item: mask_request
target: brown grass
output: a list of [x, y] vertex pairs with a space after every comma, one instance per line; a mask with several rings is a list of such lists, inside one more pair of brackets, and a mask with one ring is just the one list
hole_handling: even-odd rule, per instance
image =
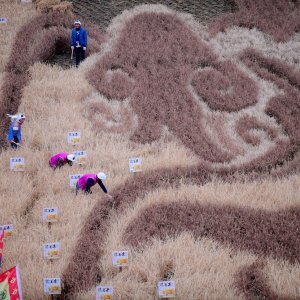
[[165, 239], [167, 237], [180, 235], [183, 232], [191, 232], [196, 239], [203, 237], [212, 238], [233, 248], [239, 251], [244, 250], [248, 250], [259, 256], [269, 256], [290, 261], [291, 263], [300, 262], [300, 257], [298, 252], [299, 242], [299, 234], [296, 229], [300, 226], [300, 209], [294, 208], [277, 212], [265, 212], [260, 210], [242, 209], [220, 205], [216, 206], [210, 205], [204, 206], [196, 204], [190, 204], [182, 201], [165, 204], [157, 204], [149, 207], [145, 210], [125, 229], [124, 238], [125, 243], [128, 243], [133, 246], [138, 246], [148, 242], [153, 238]]
[[238, 9], [232, 13], [224, 13], [217, 17], [211, 22], [210, 27], [211, 33], [215, 34], [228, 28], [234, 26], [252, 28], [256, 27], [257, 28], [265, 33], [269, 34], [279, 42], [288, 40], [295, 32], [299, 32], [300, 28], [300, 20], [299, 16], [300, 8], [299, 1], [265, 0], [261, 1], [257, 0], [256, 1], [240, 0], [234, 0]]
[[33, 2], [35, 3], [36, 7], [40, 12], [45, 13], [53, 12], [66, 13], [70, 13], [72, 9], [72, 2], [68, 1], [56, 0], [34, 0]]
[[[204, 166], [197, 168], [179, 168], [159, 170], [137, 175], [134, 180], [129, 180], [117, 188], [112, 193], [114, 200], [103, 199], [94, 208], [87, 220], [81, 233], [81, 237], [78, 242], [76, 248], [78, 251], [71, 261], [63, 276], [65, 284], [65, 294], [72, 294], [80, 290], [89, 288], [89, 283], [97, 281], [97, 278], [101, 278], [103, 271], [97, 267], [96, 262], [103, 255], [104, 245], [98, 242], [100, 238], [107, 237], [107, 231], [109, 227], [109, 218], [112, 211], [122, 212], [127, 206], [134, 203], [138, 198], [142, 197], [147, 193], [158, 188], [168, 187], [170, 184], [173, 188], [182, 182], [187, 181], [202, 185], [210, 181], [212, 172], [213, 171]], [[283, 257], [288, 260], [293, 261], [299, 261], [296, 245], [297, 245], [298, 233], [294, 231], [298, 226], [299, 210], [295, 209], [277, 214], [266, 214], [250, 212], [243, 214], [241, 210], [236, 210], [229, 208], [215, 209], [211, 208], [209, 216], [204, 214], [205, 221], [214, 221], [213, 215], [219, 211], [218, 218], [224, 217], [224, 222], [233, 227], [228, 226], [228, 241], [221, 231], [225, 228], [220, 227], [220, 239], [233, 244], [237, 243], [241, 249], [247, 249], [252, 247], [254, 253], [261, 254], [267, 254], [270, 250], [274, 257]], [[277, 236], [274, 231], [276, 238], [289, 230], [290, 226], [294, 226], [290, 221], [291, 216], [295, 222], [296, 227], [291, 231], [295, 233], [290, 245], [288, 240], [283, 241], [281, 236], [280, 241], [273, 239], [275, 249], [260, 247], [260, 244], [248, 239], [246, 232], [239, 232], [240, 228], [244, 226], [245, 230], [248, 230], [246, 223], [242, 222], [249, 222], [250, 237], [258, 238], [256, 229], [252, 226], [257, 222], [261, 222], [267, 227], [261, 226], [266, 232], [262, 233], [260, 241], [265, 245], [267, 235], [272, 235], [273, 230], [277, 230]], [[164, 226], [171, 231], [166, 234], [174, 234], [178, 229], [181, 233], [180, 227], [172, 226], [172, 220], [182, 220], [182, 225], [186, 224], [188, 214], [197, 219], [201, 215], [200, 210], [196, 207], [189, 207], [183, 203], [178, 203], [181, 209], [178, 216], [172, 209], [170, 212], [171, 219], [166, 223], [162, 220], [167, 216], [163, 214], [169, 210], [154, 210], [157, 214], [162, 213], [158, 218], [161, 223], [160, 230], [164, 230]], [[200, 227], [196, 224], [190, 224], [197, 230], [203, 229], [207, 236], [210, 230], [217, 229], [222, 223], [221, 221], [211, 228], [208, 226]], [[136, 220], [132, 224], [130, 236], [136, 236], [142, 227], [136, 225]], [[225, 171], [218, 173], [221, 178], [234, 181], [235, 175], [230, 176], [231, 173]], [[235, 241], [237, 232], [246, 245], [242, 245]], [[153, 216], [144, 218], [142, 224], [148, 227], [149, 223]], [[273, 228], [270, 223], [278, 220], [279, 224]], [[241, 222], [241, 226], [236, 226], [234, 222]], [[149, 232], [144, 236], [151, 237], [151, 232]], [[282, 242], [288, 246], [282, 249]], [[289, 245], [294, 250], [290, 253]], [[183, 229], [188, 230], [193, 228], [183, 228]], [[185, 211], [185, 207], [190, 211]], [[282, 221], [283, 228], [280, 227]], [[277, 219], [280, 215], [281, 219]], [[248, 217], [245, 216], [249, 213]]]
[[264, 265], [261, 261], [257, 261], [248, 266], [244, 266], [239, 270], [235, 276], [237, 281], [235, 283], [242, 294], [247, 300], [261, 299], [284, 300], [294, 299], [294, 297], [283, 297], [275, 293], [271, 288], [269, 284], [266, 276], [263, 271]]
[[260, 141], [260, 138], [254, 135], [253, 132], [251, 135], [251, 130], [263, 130], [268, 133], [269, 137], [273, 140], [274, 139], [278, 136], [278, 132], [276, 129], [269, 127], [262, 123], [252, 116], [247, 115], [249, 116], [244, 116], [243, 118], [239, 119], [236, 125], [236, 129], [239, 134], [246, 142], [255, 146], [259, 145]]
[[[248, 118], [243, 114], [245, 109], [261, 105], [258, 101], [258, 84], [253, 79], [253, 74], [230, 61], [219, 61], [213, 52], [196, 33], [191, 30], [188, 22], [171, 12], [141, 12], [129, 18], [127, 16], [122, 25], [115, 26], [112, 39], [103, 54], [88, 74], [88, 79], [106, 99], [122, 100], [128, 99], [132, 108], [138, 119], [138, 126], [131, 137], [132, 141], [145, 144], [159, 139], [162, 133], [162, 126], [166, 126], [184, 145], [190, 149], [203, 160], [215, 166], [226, 164], [230, 167], [234, 165], [243, 168], [247, 167], [256, 169], [270, 168], [275, 164], [281, 163], [295, 151], [288, 138], [294, 138], [288, 133], [284, 136], [280, 127], [282, 118], [277, 118], [276, 128], [267, 115], [268, 111], [262, 111]], [[235, 118], [235, 130], [233, 138], [227, 131], [230, 124], [221, 131], [227, 134], [227, 142], [222, 136], [218, 136], [218, 131], [214, 122], [208, 125], [208, 112], [213, 117], [209, 120], [219, 119], [228, 122]], [[253, 136], [252, 131], [263, 132], [269, 136], [270, 144], [262, 143], [262, 137]], [[291, 130], [297, 131], [295, 125], [297, 121], [293, 119], [289, 122]], [[298, 73], [290, 68], [290, 77], [297, 78]], [[274, 100], [270, 99], [270, 105], [274, 109], [283, 110], [277, 105], [272, 105]], [[241, 137], [247, 145], [239, 147]], [[257, 155], [251, 154], [253, 147], [257, 147]], [[280, 133], [274, 138], [274, 130]], [[179, 41], [174, 45], [173, 40]], [[260, 120], [263, 113], [264, 119]], [[285, 123], [290, 118], [286, 117]], [[291, 115], [287, 111], [286, 116]]]

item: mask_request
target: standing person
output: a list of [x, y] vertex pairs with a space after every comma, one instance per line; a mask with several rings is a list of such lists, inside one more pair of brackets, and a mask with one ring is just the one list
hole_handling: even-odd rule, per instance
[[86, 174], [79, 178], [79, 179], [76, 184], [76, 196], [79, 190], [83, 190], [86, 194], [89, 193], [89, 194], [92, 193], [90, 189], [93, 185], [94, 186], [97, 182], [105, 194], [110, 198], [112, 198], [112, 196], [108, 194], [107, 190], [105, 186], [102, 181], [106, 179], [106, 177], [105, 173], [101, 172], [97, 174]]
[[81, 27], [81, 22], [77, 19], [74, 23], [75, 28], [72, 29], [71, 36], [71, 45], [72, 53], [75, 49], [76, 65], [76, 67], [78, 67], [80, 63], [81, 60], [82, 62], [85, 58], [86, 49], [87, 45], [87, 33], [85, 28]]
[[24, 114], [10, 115], [8, 113], [8, 115], [11, 119], [11, 123], [9, 128], [8, 137], [8, 141], [10, 142], [11, 146], [13, 149], [17, 149], [22, 141], [21, 127], [25, 120], [25, 116]]
[[49, 161], [49, 166], [55, 170], [58, 166], [59, 168], [68, 163], [71, 167], [73, 164], [73, 163], [76, 159], [75, 155], [66, 153], [65, 152], [61, 152], [51, 157]]

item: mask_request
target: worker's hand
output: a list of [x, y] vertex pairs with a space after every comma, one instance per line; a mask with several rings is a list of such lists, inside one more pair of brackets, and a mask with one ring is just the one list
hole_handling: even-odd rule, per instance
[[83, 47], [83, 50], [86, 51], [86, 47]]
[[71, 46], [71, 49], [74, 50], [74, 46]]

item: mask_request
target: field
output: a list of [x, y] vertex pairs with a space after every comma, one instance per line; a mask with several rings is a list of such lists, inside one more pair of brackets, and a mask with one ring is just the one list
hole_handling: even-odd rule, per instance
[[[1, 48], [0, 79], [1, 147], [0, 224], [14, 224], [13, 235], [5, 240], [2, 270], [6, 270], [18, 263], [20, 267], [24, 299], [48, 299], [43, 290], [43, 277], [62, 277], [64, 299], [95, 299], [96, 285], [113, 285], [115, 299], [157, 299], [157, 282], [168, 279], [176, 281], [176, 299], [300, 299], [300, 152], [300, 56], [299, 52], [300, 6], [299, 1], [256, 1], [236, 0], [236, 11], [220, 14], [204, 24], [192, 16], [161, 5], [140, 5], [122, 12], [111, 20], [106, 30], [102, 32], [95, 25], [85, 22], [90, 37], [89, 56], [78, 68], [65, 69], [47, 63], [59, 49], [69, 53], [68, 41], [73, 14], [37, 11], [34, 5], [0, 0], [1, 13], [10, 20], [7, 25], [0, 24], [0, 37], [4, 44]], [[78, 194], [69, 187], [69, 174], [96, 173], [103, 170], [109, 178], [104, 182], [114, 199], [110, 199], [96, 186], [90, 195]], [[23, 145], [17, 152], [6, 147], [7, 114], [20, 111], [26, 115], [23, 131]], [[65, 166], [53, 172], [48, 165], [49, 157], [59, 151], [87, 150], [88, 158], [86, 165]], [[43, 243], [61, 242], [61, 255], [58, 260], [48, 261], [43, 258]], [[130, 265], [120, 270], [112, 265], [112, 251], [129, 250]], [[49, 228], [42, 220], [43, 207], [58, 207], [60, 220]], [[10, 172], [9, 161], [12, 156], [25, 157], [25, 172]], [[128, 171], [128, 158], [142, 157], [142, 172], [133, 174]], [[82, 137], [80, 145], [75, 147], [67, 144], [67, 131], [80, 130]]]

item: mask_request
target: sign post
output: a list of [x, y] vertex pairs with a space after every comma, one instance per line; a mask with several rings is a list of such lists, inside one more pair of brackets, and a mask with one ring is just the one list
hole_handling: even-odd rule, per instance
[[58, 220], [58, 208], [56, 207], [52, 207], [54, 208], [43, 208], [43, 221], [49, 223], [57, 222]]
[[68, 132], [67, 137], [68, 144], [70, 144], [74, 146], [80, 144], [81, 137], [81, 133], [78, 131], [71, 131], [73, 132]]
[[13, 228], [14, 230], [13, 224], [9, 224], [5, 225], [0, 225], [0, 231], [1, 233], [3, 228], [4, 230], [4, 238], [6, 238], [12, 236]]
[[8, 19], [4, 17], [0, 17], [0, 24], [7, 24], [8, 20]]
[[53, 295], [60, 295], [61, 293], [61, 279], [59, 278], [44, 278], [44, 293], [48, 295], [50, 295], [51, 299], [53, 299]]
[[176, 289], [175, 281], [159, 281], [158, 286], [158, 294], [160, 299], [175, 298], [175, 287]]
[[43, 222], [47, 222], [49, 230], [51, 229], [52, 222], [53, 223], [58, 221], [58, 208], [43, 208]]
[[136, 158], [130, 158], [129, 161], [129, 171], [132, 173], [141, 172], [142, 170], [141, 165], [142, 167], [142, 158], [138, 157], [134, 157]]
[[76, 184], [78, 180], [83, 174], [72, 174], [74, 175], [69, 175], [70, 186], [71, 188], [75, 188], [76, 186]]
[[112, 254], [112, 260], [113, 266], [118, 267], [119, 267], [119, 271], [121, 272], [123, 267], [129, 266], [129, 258], [128, 251], [113, 251]]
[[60, 243], [47, 243], [43, 245], [44, 258], [49, 260], [58, 259], [60, 256]]
[[111, 286], [97, 286], [96, 289], [96, 300], [112, 300], [113, 298], [113, 287]]
[[76, 158], [75, 163], [81, 165], [86, 163], [87, 159], [87, 152], [85, 151], [74, 151], [73, 153], [75, 157]]
[[10, 169], [11, 171], [20, 172], [24, 172], [25, 170], [25, 161], [24, 157], [11, 157], [10, 160]]

